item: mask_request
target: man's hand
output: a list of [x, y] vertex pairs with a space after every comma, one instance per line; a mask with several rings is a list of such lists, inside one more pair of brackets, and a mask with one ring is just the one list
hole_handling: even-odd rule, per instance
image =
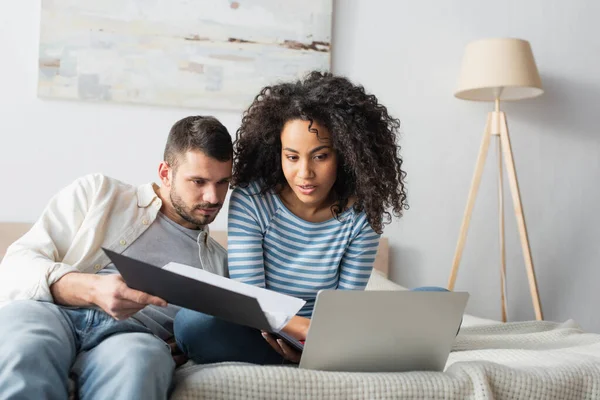
[[294, 349], [281, 339], [276, 339], [275, 337], [264, 331], [261, 331], [262, 335], [265, 340], [269, 343], [274, 350], [287, 360], [295, 363], [299, 363], [301, 358], [302, 353]]
[[120, 275], [115, 274], [107, 275], [96, 275], [75, 272], [66, 274], [50, 287], [53, 298], [57, 304], [88, 307], [93, 305], [97, 305], [114, 318], [120, 320], [128, 318], [149, 304], [164, 307], [168, 304], [162, 299], [128, 287]]
[[98, 280], [93, 290], [92, 298], [92, 302], [100, 307], [107, 313], [117, 320], [123, 320], [129, 318], [149, 304], [162, 307], [167, 307], [166, 301], [162, 299], [128, 287], [120, 275], [112, 274], [110, 275], [98, 276]]

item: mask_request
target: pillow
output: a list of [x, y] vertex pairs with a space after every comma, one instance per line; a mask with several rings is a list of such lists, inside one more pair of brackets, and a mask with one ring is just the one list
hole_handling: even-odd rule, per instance
[[365, 290], [407, 290], [406, 288], [393, 282], [385, 277], [383, 273], [373, 268], [371, 275], [367, 284]]

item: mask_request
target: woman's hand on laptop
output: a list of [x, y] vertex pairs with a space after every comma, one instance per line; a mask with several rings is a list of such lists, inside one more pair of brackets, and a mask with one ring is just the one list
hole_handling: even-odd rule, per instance
[[[282, 339], [278, 339], [264, 331], [261, 333], [270, 346], [287, 360], [292, 362], [299, 363], [302, 353], [294, 349], [286, 343]], [[282, 330], [287, 334], [303, 342], [306, 338], [310, 324], [310, 319], [298, 316], [294, 316]]]
[[289, 335], [293, 337], [298, 340], [302, 341], [306, 339], [308, 331], [310, 324], [310, 319], [304, 317], [298, 316], [294, 316], [282, 330]]
[[295, 363], [299, 363], [301, 358], [302, 353], [295, 350], [286, 343], [281, 339], [276, 339], [275, 337], [264, 331], [262, 331], [262, 335], [265, 340], [269, 343], [274, 350], [287, 360]]

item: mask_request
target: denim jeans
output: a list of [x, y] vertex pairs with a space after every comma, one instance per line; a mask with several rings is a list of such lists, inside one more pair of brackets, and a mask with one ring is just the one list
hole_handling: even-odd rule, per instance
[[50, 303], [34, 301], [15, 301], [0, 309], [0, 400], [17, 398], [24, 399], [68, 399], [68, 378], [73, 376], [80, 399], [166, 399], [171, 385], [174, 363], [167, 344], [150, 333], [148, 329], [133, 320], [117, 321], [101, 310], [90, 308], [77, 308], [63, 307]]
[[197, 363], [204, 364], [231, 361], [245, 362], [264, 365], [275, 364], [281, 364], [285, 361], [264, 339], [259, 330], [229, 322], [209, 315], [186, 309], [182, 309], [177, 314], [174, 321], [174, 332], [178, 347], [191, 359]]
[[[191, 359], [197, 363], [202, 364], [230, 361], [246, 362], [265, 365], [270, 364], [280, 364], [284, 362], [283, 358], [268, 344], [257, 329], [251, 328], [233, 323], [208, 315], [187, 309], [181, 309], [174, 319], [174, 332], [178, 347]], [[444, 288], [430, 286], [411, 289], [415, 291], [448, 291]]]

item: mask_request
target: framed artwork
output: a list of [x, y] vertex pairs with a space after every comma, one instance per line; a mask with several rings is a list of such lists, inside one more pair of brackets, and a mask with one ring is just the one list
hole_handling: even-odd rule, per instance
[[195, 108], [244, 110], [263, 86], [281, 81], [298, 78], [312, 70], [328, 71], [330, 67], [332, 0], [250, 0], [246, 1], [208, 0], [42, 0], [38, 92], [39, 97], [92, 101], [146, 104]]

